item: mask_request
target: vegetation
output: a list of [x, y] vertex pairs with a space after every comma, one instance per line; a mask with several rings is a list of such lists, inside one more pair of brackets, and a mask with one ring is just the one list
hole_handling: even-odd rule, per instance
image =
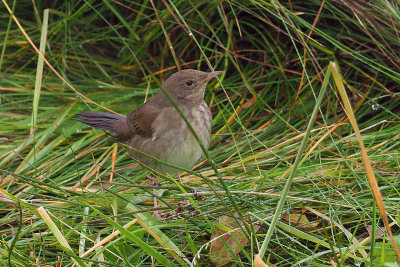
[[[400, 244], [400, 86], [400, 13], [397, 2], [388, 0], [366, 1], [275, 1], [165, 1], [146, 0], [142, 1], [29, 1], [3, 0], [0, 4], [0, 126], [0, 266], [155, 266], [236, 264], [242, 266], [253, 266], [256, 253], [270, 266], [396, 266], [399, 261], [382, 215], [385, 210], [395, 240]], [[109, 135], [73, 120], [74, 114], [86, 110], [110, 110], [126, 115], [160, 90], [161, 81], [179, 69], [224, 70], [223, 75], [209, 84], [206, 99], [213, 112], [213, 134], [209, 155], [192, 170], [181, 174], [182, 184], [173, 176], [155, 178], [130, 158], [123, 146], [111, 143]], [[154, 217], [153, 196], [159, 200], [161, 217]], [[362, 152], [364, 148], [368, 155], [370, 166]], [[216, 239], [222, 234], [232, 240]], [[384, 208], [377, 196], [381, 192]], [[356, 116], [346, 105], [348, 100]], [[322, 91], [321, 104], [316, 100]]]

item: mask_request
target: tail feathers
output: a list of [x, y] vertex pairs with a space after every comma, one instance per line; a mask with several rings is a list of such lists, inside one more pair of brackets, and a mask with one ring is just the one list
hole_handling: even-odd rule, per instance
[[100, 129], [112, 132], [114, 137], [117, 141], [124, 141], [128, 139], [130, 134], [130, 130], [127, 123], [127, 118], [124, 116], [103, 112], [89, 111], [84, 112], [75, 114], [82, 117], [78, 118], [73, 118], [73, 119], [88, 125], [94, 128]]

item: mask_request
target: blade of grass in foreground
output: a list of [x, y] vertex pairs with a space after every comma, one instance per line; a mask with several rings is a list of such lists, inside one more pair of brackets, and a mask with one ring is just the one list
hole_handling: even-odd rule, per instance
[[101, 217], [105, 219], [110, 225], [114, 227], [118, 230], [120, 231], [121, 236], [125, 236], [128, 239], [133, 242], [139, 247], [145, 251], [151, 256], [161, 263], [163, 267], [164, 266], [174, 266], [174, 264], [167, 258], [161, 254], [155, 249], [153, 248], [140, 238], [123, 227], [123, 226], [109, 218], [108, 216], [104, 214], [99, 210], [95, 208], [92, 206], [91, 208]]
[[327, 87], [331, 72], [331, 65], [329, 65], [324, 79], [321, 88], [320, 92], [315, 105], [309, 122], [303, 139], [301, 144], [292, 169], [290, 173], [287, 181], [281, 194], [281, 196], [276, 208], [275, 212], [263, 243], [261, 247], [258, 256], [262, 259], [266, 250], [279, 218], [289, 190], [293, 181], [296, 171], [301, 161], [302, 155], [306, 147], [311, 129], [313, 125], [321, 103]]
[[73, 261], [81, 266], [86, 266], [86, 265], [79, 257], [75, 256], [75, 255], [71, 247], [68, 242], [63, 235], [54, 222], [50, 217], [43, 207], [40, 207], [36, 209], [36, 210], [48, 226], [50, 230], [54, 235], [60, 244], [62, 249], [69, 255], [70, 255]]
[[[120, 235], [120, 231], [118, 230], [116, 231], [104, 238], [99, 242], [89, 249], [81, 254], [80, 257], [83, 258], [90, 254], [92, 252], [105, 245], [109, 242], [114, 238]], [[131, 221], [123, 226], [126, 230], [127, 229], [134, 224], [137, 223], [137, 219], [135, 219]]]
[[[37, 68], [36, 72], [35, 87], [33, 101], [32, 114], [31, 129], [31, 133], [33, 133], [37, 123], [37, 116], [40, 96], [42, 83], [43, 73], [43, 61], [44, 57], [38, 57]], [[41, 37], [39, 51], [40, 49], [41, 54], [45, 54], [46, 41], [47, 37], [48, 22], [49, 14], [49, 9], [45, 9], [44, 11], [43, 18], [43, 23]]]
[[178, 261], [181, 266], [186, 266], [190, 263], [187, 258], [183, 253], [178, 246], [176, 246], [172, 240], [160, 230], [157, 226], [152, 223], [153, 218], [148, 218], [146, 214], [142, 213], [138, 212], [140, 210], [137, 207], [130, 203], [126, 206], [127, 210], [137, 212], [134, 216], [138, 219], [138, 223], [151, 235]]
[[359, 144], [360, 144], [361, 154], [368, 180], [375, 200], [378, 208], [382, 217], [385, 227], [391, 240], [393, 246], [396, 252], [398, 258], [400, 261], [400, 251], [396, 243], [390, 227], [390, 226], [382, 198], [382, 196], [377, 182], [370, 162], [364, 144], [363, 140], [361, 136], [355, 116], [352, 109], [351, 104], [345, 91], [341, 75], [337, 69], [336, 65], [332, 62], [330, 65], [332, 69], [332, 75], [335, 81], [336, 87], [337, 87], [343, 102], [346, 113], [357, 137]]

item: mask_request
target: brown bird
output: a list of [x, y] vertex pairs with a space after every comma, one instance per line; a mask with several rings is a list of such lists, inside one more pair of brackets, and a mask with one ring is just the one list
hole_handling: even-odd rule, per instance
[[[92, 127], [112, 132], [115, 140], [135, 149], [142, 151], [158, 159], [186, 169], [191, 169], [201, 158], [203, 151], [185, 122], [162, 90], [142, 106], [125, 116], [102, 112], [88, 111], [76, 114], [82, 117], [75, 119]], [[177, 105], [200, 139], [203, 145], [208, 148], [210, 140], [212, 115], [204, 99], [205, 91], [207, 82], [223, 72], [219, 71], [208, 73], [190, 69], [179, 71], [171, 75], [162, 85], [165, 90]], [[178, 173], [177, 169], [166, 165], [129, 148], [130, 155], [135, 159], [161, 173]]]

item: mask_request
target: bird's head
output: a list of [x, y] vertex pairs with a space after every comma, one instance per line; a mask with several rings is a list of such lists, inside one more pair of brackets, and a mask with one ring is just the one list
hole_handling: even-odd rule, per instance
[[203, 100], [207, 83], [208, 81], [222, 73], [222, 71], [206, 72], [190, 69], [186, 69], [177, 72], [173, 74], [163, 83], [163, 87], [171, 97], [175, 100], [179, 102], [190, 102], [197, 103]]

